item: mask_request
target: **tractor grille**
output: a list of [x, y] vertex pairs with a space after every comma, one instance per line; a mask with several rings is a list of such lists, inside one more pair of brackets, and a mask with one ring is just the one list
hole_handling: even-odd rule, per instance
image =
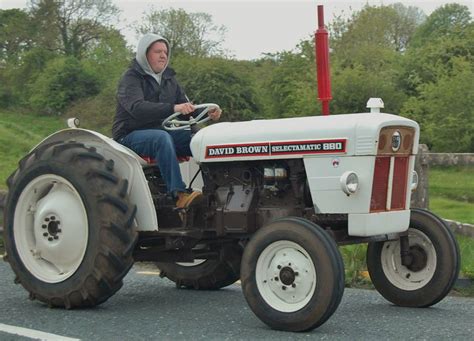
[[[387, 127], [381, 130], [379, 138], [378, 151], [375, 163], [372, 192], [371, 199], [370, 212], [377, 212], [406, 209], [407, 190], [407, 186], [409, 166], [409, 157], [412, 152], [414, 142], [413, 138], [414, 132], [412, 128], [404, 127]], [[391, 138], [396, 131], [401, 137], [401, 143], [399, 149], [392, 150]]]

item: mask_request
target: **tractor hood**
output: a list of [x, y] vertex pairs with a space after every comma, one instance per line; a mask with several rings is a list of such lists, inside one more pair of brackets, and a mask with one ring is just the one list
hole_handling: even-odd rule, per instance
[[332, 154], [337, 155], [376, 155], [380, 130], [385, 127], [392, 126], [414, 128], [415, 134], [412, 154], [416, 154], [418, 148], [419, 128], [416, 122], [396, 115], [377, 113], [364, 113], [327, 116], [319, 116], [266, 120], [257, 120], [241, 122], [225, 122], [212, 125], [200, 130], [193, 138], [191, 142], [191, 149], [193, 156], [197, 162], [219, 162], [226, 161], [295, 158]]

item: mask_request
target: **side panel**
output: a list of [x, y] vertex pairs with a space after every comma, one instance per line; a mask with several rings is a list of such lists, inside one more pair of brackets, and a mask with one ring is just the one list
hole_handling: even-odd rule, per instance
[[[304, 162], [312, 198], [317, 213], [369, 213], [372, 186], [372, 182], [374, 167], [374, 156], [361, 156], [355, 157], [334, 155], [325, 157], [304, 157]], [[347, 171], [353, 171], [358, 175], [359, 181], [359, 189], [355, 194], [348, 196], [341, 190], [340, 177]]]
[[155, 209], [147, 181], [142, 170], [141, 162], [146, 163], [132, 151], [113, 140], [99, 133], [83, 129], [72, 128], [74, 129], [66, 129], [49, 136], [34, 148], [35, 149], [44, 144], [59, 141], [74, 141], [82, 143], [89, 147], [95, 147], [105, 158], [114, 160], [115, 165], [115, 169], [122, 178], [128, 179], [129, 183], [128, 192], [131, 202], [137, 205], [136, 223], [139, 231], [158, 231], [158, 223]]
[[402, 232], [407, 230], [409, 226], [410, 214], [410, 210], [405, 210], [399, 211], [364, 214], [348, 214], [348, 234], [352, 236], [370, 236]]

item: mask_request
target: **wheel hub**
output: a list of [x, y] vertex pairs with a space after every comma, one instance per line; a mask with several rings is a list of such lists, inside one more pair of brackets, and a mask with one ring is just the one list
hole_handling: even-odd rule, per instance
[[43, 220], [42, 229], [44, 230], [43, 233], [43, 237], [45, 237], [48, 241], [59, 240], [59, 234], [61, 234], [62, 230], [60, 227], [61, 222], [60, 221], [55, 215], [47, 215]]
[[425, 268], [427, 264], [428, 258], [426, 251], [421, 247], [419, 245], [415, 245], [410, 247], [409, 251], [411, 260], [410, 264], [406, 267], [410, 270], [414, 272], [418, 272]]
[[288, 286], [293, 284], [296, 278], [294, 270], [290, 267], [286, 266], [287, 267], [282, 268], [279, 275], [280, 279], [282, 283]]

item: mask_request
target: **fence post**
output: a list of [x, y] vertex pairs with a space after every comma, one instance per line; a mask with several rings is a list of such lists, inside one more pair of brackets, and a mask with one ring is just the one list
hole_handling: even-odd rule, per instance
[[411, 207], [422, 208], [429, 209], [429, 164], [428, 155], [429, 149], [424, 143], [419, 145], [418, 153], [415, 160], [415, 170], [417, 173], [419, 178], [419, 182], [417, 190], [412, 194], [411, 203]]

